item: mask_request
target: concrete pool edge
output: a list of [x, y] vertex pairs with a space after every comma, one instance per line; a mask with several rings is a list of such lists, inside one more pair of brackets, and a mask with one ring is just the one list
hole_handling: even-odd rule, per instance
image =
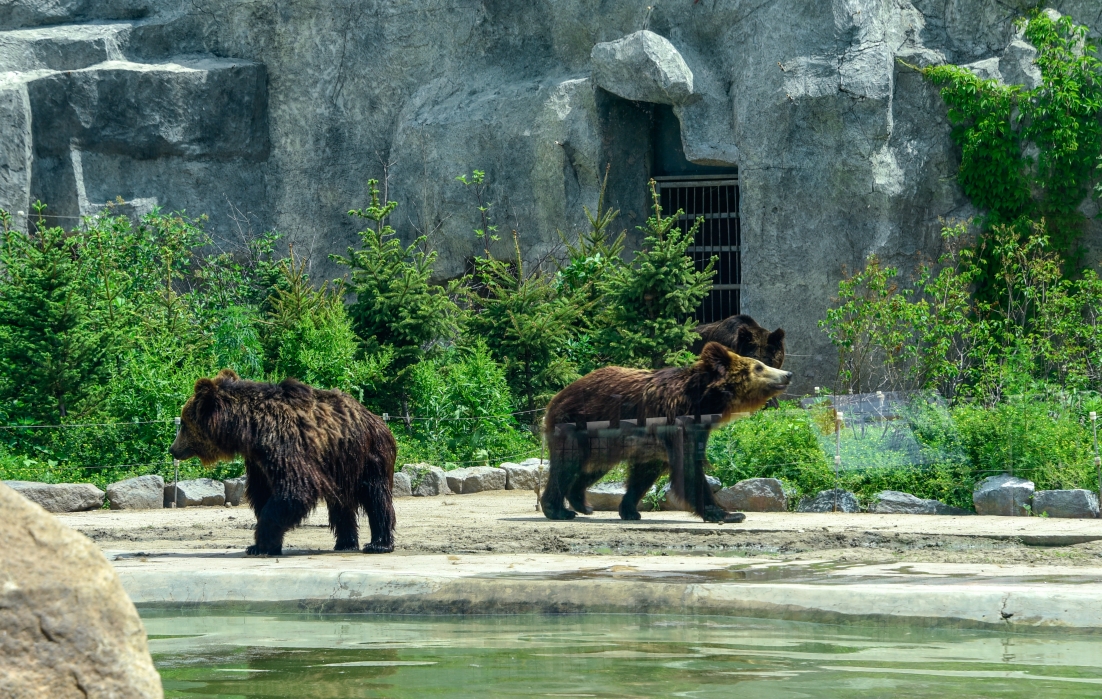
[[572, 579], [553, 574], [542, 579], [509, 576], [457, 575], [443, 569], [439, 575], [350, 569], [271, 566], [260, 568], [167, 570], [162, 567], [115, 564], [125, 590], [140, 609], [197, 608], [268, 613], [493, 614], [633, 613], [721, 615], [824, 623], [898, 625], [1032, 631], [1102, 633], [1102, 580], [1076, 583], [1001, 579], [905, 580], [871, 581], [860, 579], [824, 582], [704, 582], [661, 579]]

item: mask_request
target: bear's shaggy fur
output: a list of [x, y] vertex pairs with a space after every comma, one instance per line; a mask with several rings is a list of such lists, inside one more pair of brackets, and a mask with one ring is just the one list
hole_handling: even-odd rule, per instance
[[698, 326], [693, 331], [701, 336], [692, 346], [692, 352], [699, 353], [707, 342], [714, 341], [719, 342], [739, 355], [756, 359], [773, 368], [780, 369], [783, 365], [785, 357], [784, 330], [779, 328], [771, 332], [761, 326], [749, 315], [736, 315], [717, 322]]
[[361, 506], [367, 513], [372, 541], [363, 548], [364, 553], [385, 553], [393, 550], [395, 519], [391, 496], [397, 443], [385, 423], [350, 396], [340, 391], [316, 389], [289, 378], [276, 385], [243, 380], [226, 368], [214, 379], [201, 378], [196, 382], [193, 396], [183, 405], [180, 430], [169, 451], [175, 459], [199, 458], [206, 466], [241, 454], [246, 464], [246, 495], [257, 518], [255, 544], [247, 549], [247, 555], [280, 555], [285, 533], [300, 523], [323, 498], [328, 506], [329, 525], [336, 538], [336, 550], [358, 549], [357, 511]]
[[[564, 388], [549, 403], [543, 425], [550, 454], [550, 471], [541, 502], [545, 516], [551, 519], [572, 519], [576, 513], [592, 513], [585, 501], [585, 490], [621, 461], [628, 461], [629, 473], [624, 497], [620, 506], [621, 519], [639, 519], [638, 502], [662, 473], [684, 463], [684, 473], [671, 472], [671, 489], [707, 521], [738, 521], [717, 505], [704, 479], [704, 459], [682, 460], [683, 438], [707, 440], [707, 429], [629, 429], [624, 437], [597, 440], [596, 447], [586, 432], [555, 427], [568, 423], [665, 418], [672, 422], [675, 417], [705, 414], [722, 414], [720, 425], [738, 413], [753, 412], [787, 387], [792, 373], [767, 367], [762, 362], [734, 354], [720, 343], [711, 342], [704, 346], [697, 361], [688, 368], [669, 368], [656, 371], [608, 367], [593, 372]], [[564, 507], [564, 498], [573, 508], [573, 512]], [[703, 442], [694, 446], [702, 454]]]

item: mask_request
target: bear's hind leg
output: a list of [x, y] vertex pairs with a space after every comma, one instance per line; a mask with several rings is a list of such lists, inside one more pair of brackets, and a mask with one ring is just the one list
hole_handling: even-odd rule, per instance
[[394, 542], [395, 516], [392, 500], [392, 493], [385, 483], [374, 481], [361, 484], [359, 495], [360, 502], [367, 514], [371, 533], [371, 541], [363, 547], [363, 553], [367, 554], [384, 553], [391, 553], [394, 549]]
[[593, 509], [586, 503], [586, 490], [592, 485], [601, 479], [604, 475], [604, 471], [588, 472], [583, 470], [576, 476], [567, 493], [567, 499], [574, 511], [582, 514], [589, 515], [593, 513]]
[[286, 532], [301, 522], [311, 509], [308, 504], [290, 497], [275, 496], [268, 500], [259, 514], [255, 534], [255, 544], [246, 550], [247, 555], [281, 555], [283, 539]]
[[336, 538], [335, 551], [357, 550], [359, 546], [358, 541], [358, 528], [356, 516], [358, 505], [349, 506], [326, 501], [329, 515], [329, 526]]
[[666, 467], [665, 463], [661, 461], [649, 461], [642, 463], [632, 463], [629, 467], [629, 473], [624, 495], [619, 507], [619, 512], [621, 519], [630, 521], [642, 519], [638, 509], [638, 504], [642, 498], [653, 485]]

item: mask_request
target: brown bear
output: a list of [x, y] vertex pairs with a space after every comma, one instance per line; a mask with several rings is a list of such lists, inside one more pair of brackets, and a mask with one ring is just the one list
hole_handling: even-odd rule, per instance
[[[618, 510], [624, 520], [639, 520], [638, 502], [663, 472], [670, 471], [672, 492], [706, 521], [741, 521], [744, 516], [726, 512], [715, 500], [704, 476], [703, 452], [709, 430], [692, 423], [673, 426], [676, 417], [721, 414], [719, 425], [731, 419], [735, 413], [753, 412], [787, 388], [792, 373], [769, 367], [757, 360], [737, 355], [718, 342], [706, 343], [695, 363], [685, 368], [668, 368], [654, 371], [613, 367], [598, 369], [561, 390], [549, 403], [544, 422], [544, 434], [549, 446], [550, 470], [541, 501], [543, 512], [550, 519], [572, 519], [576, 513], [591, 514], [592, 510], [585, 502], [585, 490], [618, 463], [626, 461], [629, 469], [626, 491]], [[607, 421], [611, 427], [609, 439], [591, 436], [583, 423]], [[665, 418], [668, 427], [645, 428], [646, 418]], [[624, 420], [634, 420], [639, 427], [622, 427]], [[687, 459], [683, 456], [695, 452], [699, 457]], [[685, 440], [696, 440], [687, 450]], [[564, 498], [574, 509], [565, 509]]]
[[741, 356], [754, 358], [773, 368], [781, 369], [785, 360], [784, 330], [779, 328], [771, 332], [761, 326], [749, 315], [736, 315], [713, 323], [697, 326], [693, 331], [701, 336], [692, 346], [693, 353], [699, 353], [707, 342], [714, 341], [719, 342]]
[[169, 451], [175, 460], [198, 457], [205, 466], [242, 455], [246, 466], [246, 494], [257, 519], [254, 545], [247, 548], [247, 555], [280, 555], [285, 533], [297, 525], [324, 499], [328, 509], [330, 529], [336, 534], [336, 551], [358, 549], [358, 508], [366, 510], [372, 539], [363, 549], [364, 554], [393, 552], [395, 519], [392, 503], [393, 475], [397, 449], [395, 439], [383, 421], [345, 393], [335, 390], [318, 390], [289, 377], [277, 385], [243, 380], [226, 368], [213, 379], [201, 378], [196, 382], [193, 395], [183, 406], [179, 432]]

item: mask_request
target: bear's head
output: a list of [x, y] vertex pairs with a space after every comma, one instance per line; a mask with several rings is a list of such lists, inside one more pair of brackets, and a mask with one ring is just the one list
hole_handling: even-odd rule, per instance
[[757, 359], [767, 366], [779, 370], [783, 365], [785, 357], [784, 330], [779, 328], [771, 332], [759, 326], [742, 325], [738, 328], [733, 349], [740, 356]]
[[227, 384], [240, 380], [238, 375], [230, 369], [224, 369], [213, 379], [201, 378], [195, 383], [193, 395], [185, 404], [182, 410], [179, 431], [169, 450], [174, 459], [182, 460], [198, 457], [205, 467], [221, 461], [230, 460], [233, 456], [231, 448], [227, 448], [221, 435], [225, 432], [224, 423], [232, 398], [226, 391]]
[[784, 392], [788, 388], [793, 373], [767, 366], [759, 360], [734, 353], [721, 343], [713, 341], [706, 343], [693, 369], [708, 376], [708, 390], [724, 396], [723, 422], [739, 412], [751, 412], [760, 408], [772, 398]]

